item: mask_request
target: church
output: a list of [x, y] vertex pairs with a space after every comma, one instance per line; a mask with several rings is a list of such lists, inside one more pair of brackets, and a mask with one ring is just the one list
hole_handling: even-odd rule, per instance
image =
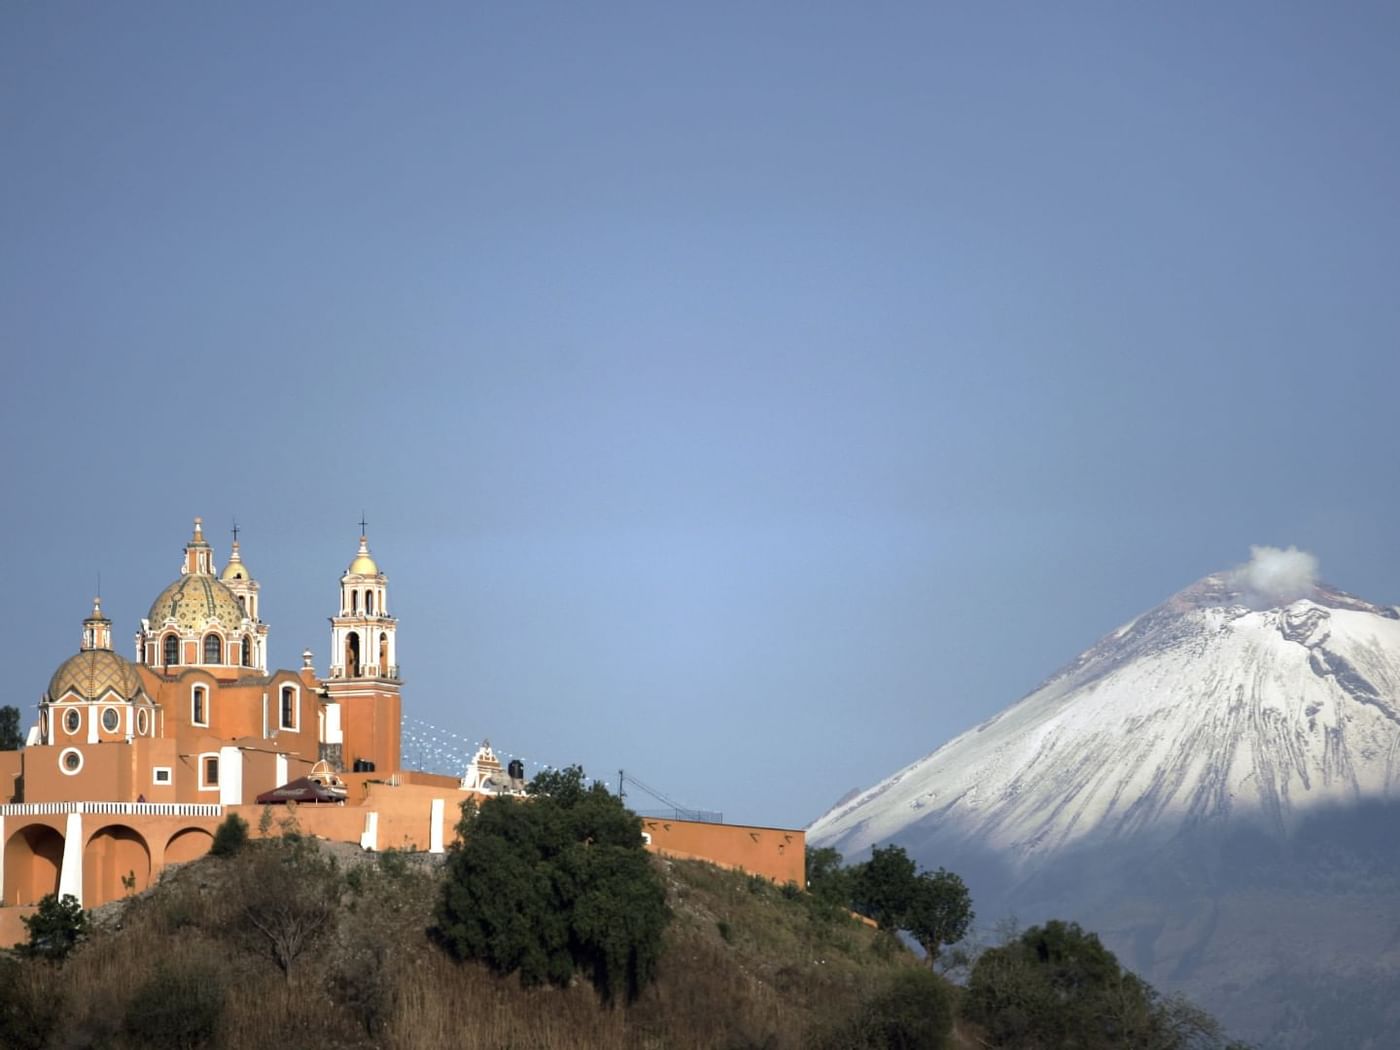
[[[271, 800], [283, 806], [290, 787], [308, 780], [336, 788], [330, 804], [292, 803], [302, 833], [375, 850], [393, 848], [441, 853], [454, 836], [462, 802], [469, 797], [521, 793], [521, 769], [503, 770], [488, 744], [478, 749], [461, 777], [401, 769], [401, 679], [388, 585], [363, 532], [339, 584], [327, 674], [319, 677], [308, 649], [298, 670], [268, 669], [268, 631], [259, 607], [260, 585], [243, 557], [236, 535], [222, 570], [197, 518], [174, 581], [161, 590], [138, 625], [132, 661], [115, 650], [111, 622], [96, 599], [82, 624], [80, 649], [53, 671], [22, 749], [0, 753], [0, 888], [0, 946], [24, 939], [21, 920], [45, 894], [71, 895], [87, 908], [145, 889], [166, 865], [197, 859], [209, 850], [218, 823], [235, 813], [257, 829]], [[804, 885], [805, 837], [801, 830], [697, 822], [644, 818], [645, 840], [654, 853], [701, 859]]]
[[30, 730], [16, 775], [25, 800], [240, 804], [308, 772], [316, 762], [367, 772], [399, 770], [400, 688], [396, 658], [396, 619], [389, 614], [388, 581], [370, 554], [365, 535], [340, 581], [338, 610], [332, 619], [332, 661], [327, 678], [317, 677], [309, 650], [299, 671], [267, 669], [268, 626], [259, 615], [259, 584], [242, 558], [237, 539], [221, 573], [197, 518], [176, 579], [158, 594], [136, 633], [134, 663], [114, 651], [111, 624], [97, 600], [82, 626], [81, 650], [56, 669], [40, 702], [37, 725]]

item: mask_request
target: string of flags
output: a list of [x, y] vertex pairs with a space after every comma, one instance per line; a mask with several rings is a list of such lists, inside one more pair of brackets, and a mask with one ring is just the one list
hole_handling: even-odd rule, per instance
[[[447, 775], [461, 776], [484, 741], [460, 734], [417, 718], [402, 716], [401, 721], [401, 740], [402, 764], [406, 768]], [[517, 759], [538, 771], [565, 768], [554, 763], [531, 760], [522, 755], [493, 748], [505, 765], [512, 759]], [[596, 778], [589, 778], [589, 783], [610, 783]]]

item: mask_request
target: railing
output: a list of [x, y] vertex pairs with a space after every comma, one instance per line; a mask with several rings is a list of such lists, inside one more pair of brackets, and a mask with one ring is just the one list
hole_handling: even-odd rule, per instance
[[218, 804], [97, 802], [47, 802], [42, 803], [0, 804], [0, 816], [32, 816], [77, 814], [140, 816], [211, 817], [222, 816], [222, 806]]

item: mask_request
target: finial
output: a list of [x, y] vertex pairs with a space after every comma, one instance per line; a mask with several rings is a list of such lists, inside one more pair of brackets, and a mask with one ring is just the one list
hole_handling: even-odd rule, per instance
[[363, 511], [359, 522], [361, 534], [361, 544], [365, 543], [367, 534], [367, 522]]
[[233, 546], [235, 550], [238, 548], [238, 538], [240, 530], [236, 518], [233, 521], [232, 528]]
[[302, 657], [304, 670], [313, 668], [314, 655], [311, 649], [308, 648], [303, 650]]
[[100, 603], [101, 599], [99, 594], [93, 598], [93, 607], [91, 617], [93, 619], [102, 619], [102, 612]]
[[194, 534], [193, 538], [195, 542], [203, 542], [202, 529], [202, 518], [197, 515], [194, 519]]

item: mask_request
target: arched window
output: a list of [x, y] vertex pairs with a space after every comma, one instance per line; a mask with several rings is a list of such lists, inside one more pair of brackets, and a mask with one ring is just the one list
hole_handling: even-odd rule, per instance
[[381, 633], [379, 640], [379, 672], [381, 677], [389, 677], [390, 673], [389, 660], [389, 649], [387, 633]]
[[348, 677], [360, 677], [360, 647], [358, 634], [354, 631], [347, 633], [345, 655], [345, 672]]
[[359, 590], [351, 590], [351, 603], [350, 610], [352, 614], [358, 612]]
[[282, 686], [281, 693], [280, 728], [294, 731], [297, 727], [297, 690], [292, 686]]
[[241, 664], [247, 668], [253, 666], [252, 649], [251, 638], [245, 635], [242, 641]]
[[203, 647], [204, 663], [209, 664], [217, 664], [222, 663], [222, 642], [219, 636], [215, 634], [209, 634], [204, 639]]
[[191, 722], [196, 725], [207, 726], [208, 722], [208, 695], [206, 687], [202, 685], [197, 685], [192, 688]]
[[180, 664], [179, 653], [179, 641], [177, 636], [173, 634], [169, 634], [165, 636], [163, 643], [163, 663], [168, 666]]
[[373, 615], [375, 610], [374, 592], [367, 590], [365, 597], [367, 615]]

